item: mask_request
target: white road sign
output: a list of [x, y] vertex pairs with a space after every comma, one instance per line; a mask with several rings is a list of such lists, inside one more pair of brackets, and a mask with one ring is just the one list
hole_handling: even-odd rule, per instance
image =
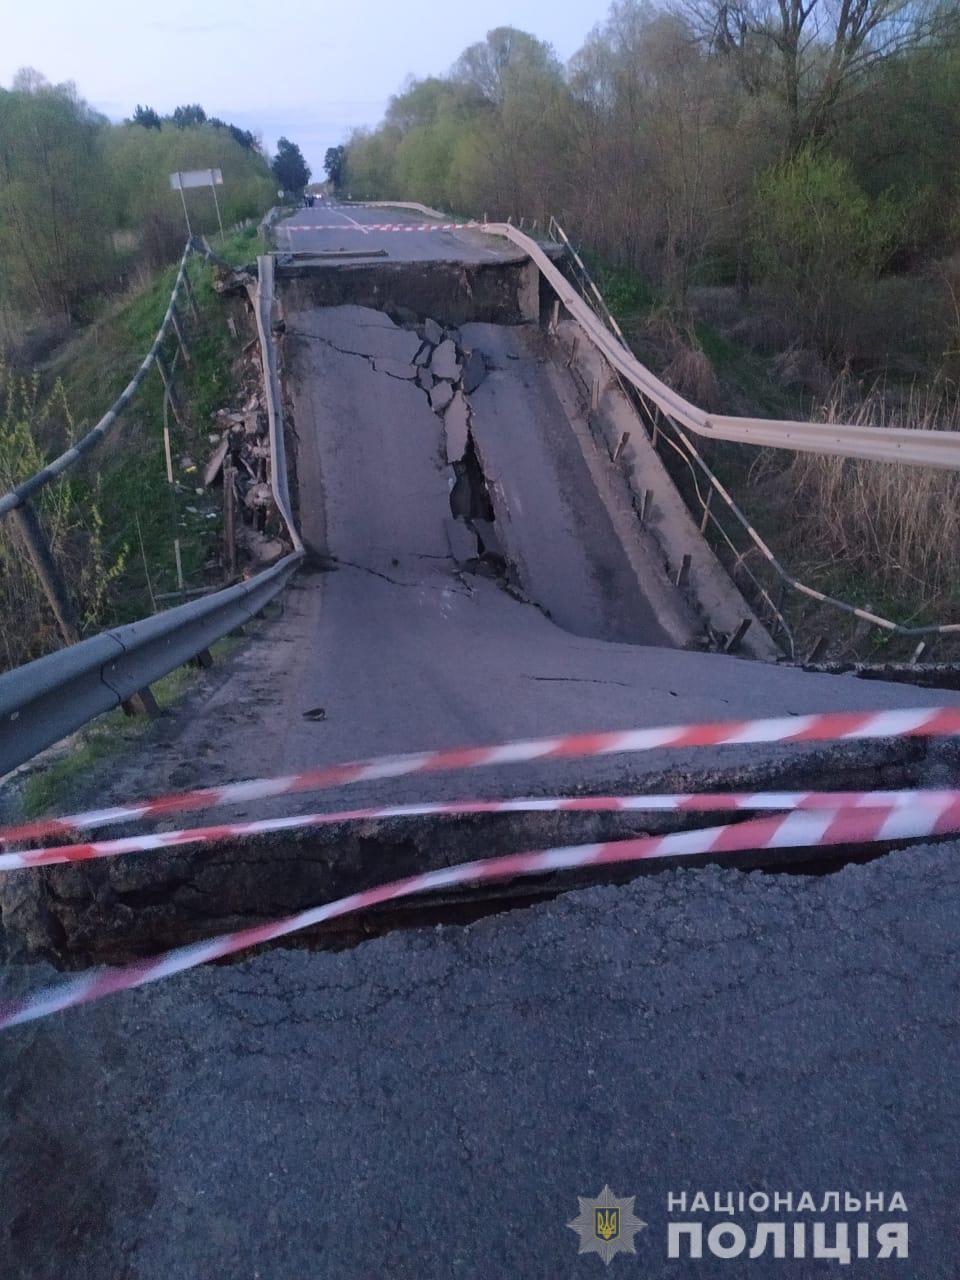
[[169, 179], [171, 188], [177, 190], [206, 186], [223, 185], [222, 172], [218, 169], [204, 169], [200, 170], [177, 172], [170, 175]]

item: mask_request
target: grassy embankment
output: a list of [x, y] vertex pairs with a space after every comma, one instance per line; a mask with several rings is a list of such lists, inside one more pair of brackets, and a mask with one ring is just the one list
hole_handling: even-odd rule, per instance
[[[155, 597], [177, 587], [173, 550], [174, 520], [181, 542], [186, 587], [201, 585], [209, 575], [204, 567], [217, 553], [219, 499], [200, 495], [196, 472], [181, 465], [183, 458], [201, 466], [210, 448], [208, 433], [212, 411], [232, 401], [231, 368], [240, 348], [227, 326], [225, 306], [212, 287], [212, 269], [195, 258], [190, 270], [200, 317], [188, 320], [191, 368], [177, 367], [178, 390], [188, 424], [182, 429], [170, 417], [177, 494], [172, 495], [167, 481], [162, 438], [162, 389], [158, 375], [151, 374], [131, 408], [94, 458], [102, 476], [99, 497], [106, 555], [114, 557], [125, 551], [123, 571], [112, 581], [100, 627], [150, 614]], [[176, 267], [160, 273], [145, 290], [112, 305], [88, 330], [59, 354], [42, 373], [51, 386], [60, 378], [79, 434], [91, 425], [124, 386], [153, 339], [173, 285]], [[105, 715], [77, 735], [69, 752], [53, 759], [27, 777], [21, 789], [20, 806], [25, 815], [37, 815], [66, 803], [76, 785], [94, 765], [116, 754], [149, 730], [149, 721], [128, 718], [119, 710]], [[229, 236], [215, 251], [236, 266], [252, 261], [260, 247], [255, 230]], [[194, 670], [180, 667], [152, 687], [160, 706], [167, 706], [188, 691]], [[226, 656], [235, 643], [228, 638], [213, 646], [214, 658]], [[178, 603], [173, 599], [156, 603], [158, 608]]]
[[[168, 411], [175, 486], [168, 485], [163, 444], [163, 393], [159, 375], [152, 370], [134, 401], [90, 462], [100, 477], [104, 549], [109, 560], [123, 553], [124, 567], [113, 586], [103, 616], [104, 626], [152, 613], [156, 598], [178, 589], [173, 537], [179, 537], [186, 589], [206, 584], [205, 566], [215, 549], [219, 528], [219, 501], [201, 492], [200, 472], [211, 447], [212, 413], [230, 402], [233, 393], [232, 366], [240, 350], [228, 327], [226, 309], [212, 287], [213, 270], [194, 257], [189, 268], [200, 315], [195, 321], [182, 295], [179, 307], [187, 325], [191, 365], [177, 361], [176, 388], [186, 421], [182, 428]], [[173, 266], [158, 274], [148, 288], [114, 305], [78, 339], [59, 354], [44, 376], [60, 378], [80, 434], [95, 422], [124, 386], [152, 341], [167, 304], [177, 270]], [[255, 229], [231, 235], [217, 253], [237, 265], [252, 260], [258, 248]]]

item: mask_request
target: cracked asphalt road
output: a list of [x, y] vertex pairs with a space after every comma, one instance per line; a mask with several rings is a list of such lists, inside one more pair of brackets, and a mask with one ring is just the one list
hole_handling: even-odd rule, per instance
[[[616, 1257], [611, 1274], [674, 1277], [730, 1275], [729, 1262], [667, 1260], [666, 1199], [669, 1190], [901, 1190], [909, 1207], [911, 1258], [887, 1265], [882, 1274], [938, 1280], [955, 1278], [960, 1139], [956, 900], [960, 866], [952, 843], [894, 856], [826, 878], [774, 877], [719, 870], [670, 872], [623, 888], [592, 889], [465, 927], [395, 933], [341, 954], [279, 951], [204, 969], [0, 1037], [0, 1070], [5, 1096], [0, 1172], [7, 1191], [3, 1275], [28, 1280], [169, 1280], [170, 1276], [289, 1280], [298, 1277], [590, 1276], [603, 1274], [597, 1257], [579, 1257], [567, 1221], [607, 1182], [619, 1196], [632, 1195], [647, 1228], [637, 1239], [637, 1257]], [[754, 1260], [737, 1275], [834, 1275], [831, 1262], [782, 1263]], [[853, 1264], [849, 1274], [878, 1275], [871, 1263]]]

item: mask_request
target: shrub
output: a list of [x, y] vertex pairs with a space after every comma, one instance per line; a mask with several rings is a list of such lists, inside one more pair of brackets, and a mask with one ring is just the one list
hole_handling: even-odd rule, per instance
[[808, 148], [768, 171], [756, 181], [752, 235], [755, 266], [766, 286], [792, 314], [793, 328], [803, 342], [817, 345], [826, 356], [845, 358], [846, 318], [858, 302], [857, 288], [876, 277], [893, 245], [899, 214], [890, 201], [882, 198], [872, 202], [853, 179], [844, 161]]

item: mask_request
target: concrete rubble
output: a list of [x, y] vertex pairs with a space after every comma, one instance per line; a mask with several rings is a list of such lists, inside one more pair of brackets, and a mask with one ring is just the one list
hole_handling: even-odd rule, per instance
[[461, 389], [454, 393], [451, 401], [445, 410], [443, 420], [446, 445], [446, 454], [448, 462], [462, 458], [468, 448], [469, 412], [467, 402]]
[[[203, 470], [203, 486], [208, 489], [218, 485], [223, 489], [224, 542], [222, 556], [223, 575], [230, 580], [245, 573], [241, 561], [247, 560], [251, 569], [259, 570], [277, 561], [291, 549], [286, 528], [276, 508], [270, 482], [271, 450], [258, 344], [252, 340], [244, 345], [234, 366], [234, 382], [242, 388], [239, 407], [218, 409], [213, 415], [215, 429], [208, 437], [213, 449]], [[223, 273], [219, 292], [249, 299], [250, 277], [244, 272], [237, 272], [231, 277]]]
[[452, 382], [457, 380], [460, 375], [460, 364], [457, 358], [457, 348], [452, 339], [447, 338], [435, 349], [430, 364], [430, 369], [434, 376], [440, 379], [447, 379]]
[[442, 412], [450, 403], [453, 398], [453, 388], [450, 381], [438, 380], [430, 392], [430, 403], [435, 412]]

